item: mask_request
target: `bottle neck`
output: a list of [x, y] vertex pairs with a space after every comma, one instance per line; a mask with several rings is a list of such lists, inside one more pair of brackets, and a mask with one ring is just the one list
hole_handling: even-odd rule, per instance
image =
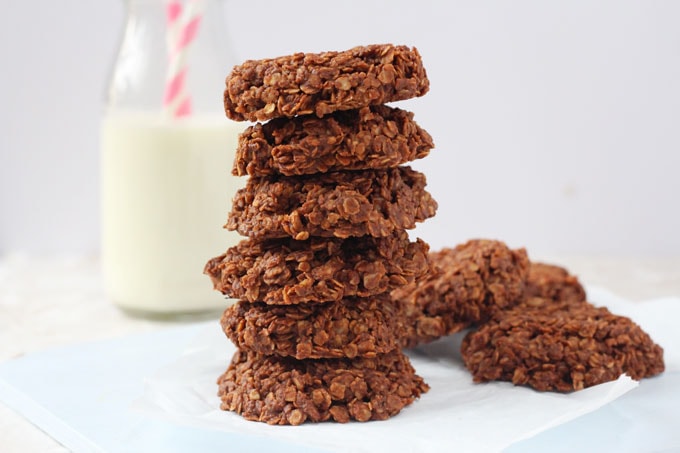
[[109, 82], [106, 103], [107, 110], [127, 110], [165, 113], [174, 116], [182, 116], [197, 113], [223, 113], [222, 98], [225, 77], [234, 63], [225, 29], [222, 0], [190, 0], [170, 2], [166, 0], [126, 0], [126, 21], [119, 50]]

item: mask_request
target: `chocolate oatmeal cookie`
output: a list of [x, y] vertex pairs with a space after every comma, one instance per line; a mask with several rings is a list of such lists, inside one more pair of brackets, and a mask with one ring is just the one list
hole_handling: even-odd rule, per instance
[[407, 330], [404, 334], [403, 347], [412, 347], [461, 330], [465, 328], [488, 320], [494, 312], [509, 308], [521, 300], [528, 271], [529, 263], [525, 249], [511, 250], [501, 241], [478, 239], [469, 241], [452, 249], [446, 248], [429, 254], [431, 272], [415, 285], [410, 285], [394, 291], [393, 296], [403, 309], [405, 318], [411, 321], [404, 324]]
[[377, 105], [424, 95], [429, 90], [429, 82], [418, 51], [407, 46], [379, 45], [360, 46], [341, 52], [334, 51], [319, 53], [297, 53], [289, 56], [260, 60], [250, 60], [234, 68], [226, 80], [226, 88], [224, 92], [224, 105], [227, 116], [233, 120], [263, 121], [278, 117], [289, 117], [312, 114], [321, 117], [335, 111], [356, 109], [371, 105]]
[[317, 422], [332, 420], [343, 423], [353, 420], [364, 422], [371, 420], [383, 420], [395, 415], [430, 388], [416, 374], [407, 357], [399, 349], [374, 358], [305, 360], [301, 361], [283, 357], [264, 356], [251, 352], [237, 351], [228, 369], [218, 380], [221, 409], [235, 412], [250, 420], [282, 425], [299, 425], [306, 421]]
[[227, 336], [239, 349], [251, 351], [266, 355], [291, 356], [297, 359], [340, 358], [371, 357], [394, 350], [399, 346], [395, 331], [397, 318], [400, 314], [388, 295], [369, 298], [351, 298], [325, 304], [274, 305], [240, 302], [228, 308], [221, 318], [222, 327]]
[[319, 118], [309, 115], [292, 118], [278, 118], [263, 124], [259, 123], [246, 129], [240, 136], [233, 171], [234, 175], [262, 176], [278, 173], [286, 175], [298, 175], [319, 173], [340, 170], [387, 169], [427, 156], [434, 146], [431, 136], [413, 121], [413, 114], [399, 109], [381, 105], [368, 107], [357, 110], [341, 111]]
[[424, 175], [406, 166], [385, 170], [368, 170], [352, 172], [340, 172], [296, 177], [274, 176], [250, 178], [245, 188], [239, 190], [233, 200], [232, 208], [225, 228], [238, 231], [242, 235], [254, 238], [272, 238], [289, 236], [297, 240], [305, 240], [312, 236], [346, 238], [352, 236], [364, 236], [385, 237], [397, 230], [414, 228], [416, 223], [433, 216], [438, 205], [425, 189], [426, 180]]
[[[612, 314], [605, 308], [598, 308], [586, 303], [568, 305], [564, 310], [546, 310], [543, 306], [536, 307], [518, 306], [508, 311], [498, 320], [488, 321], [477, 330], [469, 333], [463, 340], [461, 351], [465, 365], [472, 372], [475, 383], [496, 380], [509, 381], [516, 385], [526, 385], [541, 391], [551, 390], [569, 392], [616, 379], [624, 372], [636, 380], [658, 374], [664, 370], [663, 351], [638, 325], [628, 318]], [[554, 307], [555, 301], [547, 300], [546, 307]]]
[[529, 272], [525, 289], [525, 298], [529, 299], [534, 297], [550, 299], [557, 302], [582, 302], [586, 300], [586, 294], [584, 288], [576, 277], [572, 275], [565, 269], [558, 266], [543, 263], [531, 262], [529, 268]]
[[370, 236], [352, 237], [346, 239], [313, 237], [301, 242], [288, 238], [262, 240], [243, 240], [224, 254], [210, 260], [205, 267], [205, 273], [211, 277], [215, 289], [230, 297], [255, 302], [282, 305], [314, 302], [319, 303], [335, 301], [352, 296], [371, 297], [410, 283], [427, 272], [427, 261], [428, 245], [422, 241], [410, 242], [407, 232], [397, 231], [385, 238], [374, 238]]
[[[581, 310], [590, 305], [586, 300], [586, 292], [576, 277], [568, 273], [567, 269], [554, 265], [532, 262], [529, 266], [529, 271], [525, 286], [524, 294], [521, 300], [512, 308], [542, 315], [547, 315], [554, 312], [563, 311], [572, 309]], [[493, 316], [495, 320], [502, 320], [507, 314], [505, 310], [497, 310]]]

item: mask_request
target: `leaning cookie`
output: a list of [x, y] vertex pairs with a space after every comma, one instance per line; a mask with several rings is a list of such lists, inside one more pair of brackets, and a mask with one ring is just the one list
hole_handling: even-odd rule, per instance
[[[526, 385], [541, 391], [551, 390], [565, 392], [574, 391], [616, 379], [624, 372], [636, 380], [658, 374], [664, 370], [663, 351], [640, 327], [628, 318], [612, 314], [605, 308], [598, 308], [586, 303], [568, 306], [566, 310], [545, 310], [543, 306], [532, 309], [526, 306], [519, 306], [510, 310], [499, 320], [491, 320], [466, 336], [461, 347], [463, 361], [472, 374], [475, 383], [496, 380], [509, 381], [516, 385]], [[548, 300], [547, 307], [554, 306], [554, 301]]]
[[289, 356], [299, 359], [374, 357], [398, 348], [398, 341], [395, 331], [399, 314], [397, 308], [387, 296], [367, 298], [351, 298], [325, 304], [305, 304], [280, 306], [255, 303], [240, 302], [226, 309], [221, 319], [222, 328], [227, 336], [239, 349], [252, 351], [265, 355]]
[[221, 409], [235, 412], [247, 419], [277, 425], [299, 425], [306, 421], [317, 422], [332, 420], [342, 423], [355, 421], [384, 420], [395, 415], [430, 388], [415, 372], [407, 357], [399, 349], [373, 358], [302, 360], [272, 356], [264, 356], [251, 352], [237, 351], [228, 369], [218, 380]]
[[528, 271], [529, 262], [525, 249], [512, 250], [500, 241], [479, 239], [469, 241], [452, 249], [448, 248], [428, 254], [432, 271], [417, 283], [394, 291], [393, 296], [403, 309], [406, 322], [402, 343], [404, 347], [412, 347], [464, 329], [488, 320], [496, 311], [501, 311], [513, 306], [521, 300]]
[[233, 120], [263, 121], [274, 118], [313, 114], [321, 117], [335, 111], [355, 109], [371, 105], [377, 105], [424, 95], [429, 90], [429, 82], [418, 51], [407, 47], [386, 44], [355, 47], [343, 52], [303, 53], [263, 60], [250, 60], [234, 68], [226, 80], [224, 99], [225, 113]]
[[525, 289], [525, 298], [529, 299], [535, 297], [553, 300], [556, 302], [582, 302], [586, 300], [586, 292], [576, 276], [572, 275], [564, 268], [554, 265], [535, 262], [530, 262], [529, 271]]
[[278, 118], [263, 124], [259, 123], [246, 129], [240, 136], [233, 171], [234, 175], [262, 176], [271, 174], [298, 175], [328, 172], [338, 170], [354, 170], [391, 168], [427, 156], [434, 145], [431, 136], [413, 121], [413, 114], [396, 108], [381, 105], [354, 110], [337, 112], [320, 118], [310, 115], [291, 118]]
[[[577, 278], [561, 267], [543, 263], [531, 262], [530, 264], [523, 297], [513, 308], [543, 315], [548, 315], [554, 312], [564, 311], [573, 309], [582, 310], [584, 306], [590, 305], [586, 300], [586, 294], [584, 289]], [[500, 310], [494, 313], [494, 319], [499, 320], [506, 316], [506, 311]]]
[[424, 175], [406, 166], [385, 170], [368, 170], [352, 172], [338, 172], [298, 177], [271, 176], [250, 178], [245, 187], [237, 192], [225, 228], [238, 231], [242, 235], [254, 238], [292, 237], [297, 240], [305, 240], [312, 236], [343, 238], [368, 235], [376, 237], [385, 237], [397, 230], [414, 228], [417, 223], [435, 215], [437, 204], [425, 189], [426, 180]]
[[283, 305], [289, 304], [330, 302], [353, 296], [368, 297], [388, 292], [396, 288], [413, 282], [427, 271], [428, 245], [420, 240], [411, 242], [406, 231], [395, 231], [392, 235], [382, 238], [374, 238], [370, 236], [354, 237], [345, 239], [312, 237], [304, 241], [298, 241], [288, 238], [261, 240], [243, 240], [224, 254], [212, 259], [206, 264], [204, 272], [211, 277], [215, 289], [230, 297], [255, 302]]

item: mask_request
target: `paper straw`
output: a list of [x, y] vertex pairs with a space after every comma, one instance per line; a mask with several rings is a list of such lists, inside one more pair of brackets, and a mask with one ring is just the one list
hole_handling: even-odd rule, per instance
[[177, 118], [190, 115], [192, 110], [191, 98], [186, 86], [187, 74], [187, 55], [196, 36], [202, 18], [203, 6], [203, 0], [192, 0], [184, 6], [180, 0], [171, 0], [166, 3], [166, 13], [167, 33], [166, 37], [168, 52], [168, 66], [163, 104], [164, 109], [170, 116]]

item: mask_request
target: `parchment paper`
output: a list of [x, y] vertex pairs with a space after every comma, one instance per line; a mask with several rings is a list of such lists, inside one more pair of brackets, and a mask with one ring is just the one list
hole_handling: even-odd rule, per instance
[[[454, 335], [408, 352], [414, 367], [431, 387], [430, 391], [395, 417], [381, 422], [339, 424], [335, 423], [305, 424], [297, 427], [268, 425], [244, 420], [236, 414], [219, 410], [216, 379], [226, 368], [235, 349], [216, 324], [206, 328], [177, 359], [147, 379], [144, 396], [134, 404], [134, 409], [178, 423], [222, 431], [244, 433], [284, 440], [305, 446], [338, 451], [438, 451], [444, 448], [454, 451], [500, 451], [514, 443], [598, 409], [636, 387], [638, 383], [625, 375], [614, 381], [569, 394], [536, 391], [506, 383], [474, 384], [463, 365], [458, 351], [463, 334]], [[616, 313], [631, 316], [663, 346], [668, 346], [661, 340], [677, 343], [677, 334], [662, 316], [645, 316], [644, 303], [627, 302], [607, 292], [589, 289], [590, 299], [598, 305], [606, 305]], [[677, 354], [666, 349], [666, 367], [676, 369]], [[680, 304], [674, 303], [673, 308], [680, 312]]]

